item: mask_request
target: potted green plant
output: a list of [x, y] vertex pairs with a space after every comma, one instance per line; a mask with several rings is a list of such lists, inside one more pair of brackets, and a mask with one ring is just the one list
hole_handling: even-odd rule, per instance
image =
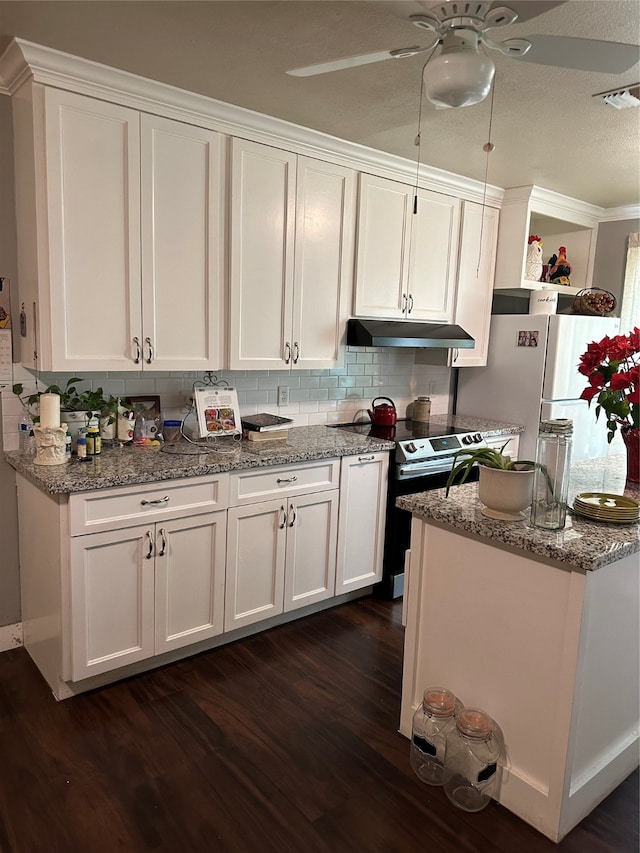
[[529, 460], [515, 460], [503, 453], [506, 443], [500, 449], [485, 447], [473, 449], [462, 449], [454, 454], [454, 463], [446, 484], [446, 497], [457, 479], [461, 485], [467, 480], [474, 465], [479, 466], [479, 479], [478, 496], [483, 505], [482, 513], [487, 517], [502, 520], [520, 520], [524, 517], [521, 511], [530, 506], [532, 498], [533, 481], [536, 464]]
[[76, 441], [81, 429], [87, 426], [89, 418], [93, 415], [104, 418], [106, 416], [110, 422], [115, 422], [115, 417], [117, 410], [117, 399], [110, 395], [106, 399], [102, 387], [80, 391], [77, 387], [77, 383], [84, 381], [79, 377], [70, 377], [62, 387], [57, 384], [50, 385], [43, 392], [39, 391], [29, 395], [26, 399], [21, 396], [24, 390], [20, 383], [13, 386], [13, 393], [20, 397], [23, 403], [33, 414], [34, 423], [39, 420], [38, 406], [40, 395], [44, 393], [52, 393], [60, 395], [60, 402], [61, 420], [66, 423], [69, 432], [72, 438], [72, 447], [75, 451]]

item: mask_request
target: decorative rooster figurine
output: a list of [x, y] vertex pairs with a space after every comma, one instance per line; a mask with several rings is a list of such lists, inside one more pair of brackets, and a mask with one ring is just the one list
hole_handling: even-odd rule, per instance
[[541, 278], [543, 269], [542, 256], [542, 248], [543, 244], [541, 238], [536, 235], [530, 235], [528, 239], [528, 244], [526, 260], [525, 274], [526, 280], [539, 281]]
[[561, 285], [570, 286], [570, 276], [573, 268], [567, 259], [565, 246], [560, 246], [557, 255], [553, 254], [549, 260], [549, 281]]

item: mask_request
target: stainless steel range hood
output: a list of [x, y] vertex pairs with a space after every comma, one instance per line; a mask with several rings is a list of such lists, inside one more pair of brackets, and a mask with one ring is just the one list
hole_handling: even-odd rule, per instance
[[434, 348], [452, 349], [456, 348], [467, 349], [475, 347], [475, 340], [459, 326], [451, 324], [441, 324], [422, 322], [355, 319], [349, 319], [347, 329], [347, 344], [355, 346]]

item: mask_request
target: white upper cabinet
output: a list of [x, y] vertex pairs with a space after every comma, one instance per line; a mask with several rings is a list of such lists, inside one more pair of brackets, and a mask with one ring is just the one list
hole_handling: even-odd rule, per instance
[[144, 365], [159, 370], [198, 370], [217, 369], [224, 365], [224, 226], [223, 147], [218, 133], [156, 116], [142, 115], [142, 332]]
[[499, 211], [473, 202], [465, 201], [463, 207], [455, 322], [474, 338], [475, 345], [473, 349], [450, 350], [451, 366], [460, 367], [486, 366], [487, 360], [498, 230]]
[[128, 108], [57, 89], [33, 86], [28, 101], [17, 100], [15, 113], [16, 189], [20, 236], [19, 257], [21, 300], [25, 305], [27, 336], [22, 362], [44, 370], [76, 371], [80, 370], [215, 369], [222, 363], [223, 346], [221, 326], [223, 273], [221, 204], [223, 199], [222, 151], [218, 134], [170, 120], [144, 115]]
[[230, 369], [329, 368], [339, 364], [351, 289], [354, 230], [354, 174], [351, 170], [245, 140], [233, 139], [231, 153], [230, 240], [230, 365]]
[[409, 185], [361, 173], [359, 202], [354, 313], [359, 316], [439, 321], [446, 322], [452, 319], [455, 299], [456, 267], [461, 204], [458, 199], [419, 188], [414, 212], [415, 189]]

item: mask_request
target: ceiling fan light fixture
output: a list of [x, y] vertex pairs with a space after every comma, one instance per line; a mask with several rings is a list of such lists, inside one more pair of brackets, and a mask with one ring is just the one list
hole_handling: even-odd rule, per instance
[[453, 35], [446, 37], [443, 52], [430, 60], [425, 67], [424, 74], [425, 96], [438, 108], [456, 108], [473, 105], [485, 99], [490, 91], [495, 72], [495, 65], [491, 58], [479, 53], [473, 41]]

